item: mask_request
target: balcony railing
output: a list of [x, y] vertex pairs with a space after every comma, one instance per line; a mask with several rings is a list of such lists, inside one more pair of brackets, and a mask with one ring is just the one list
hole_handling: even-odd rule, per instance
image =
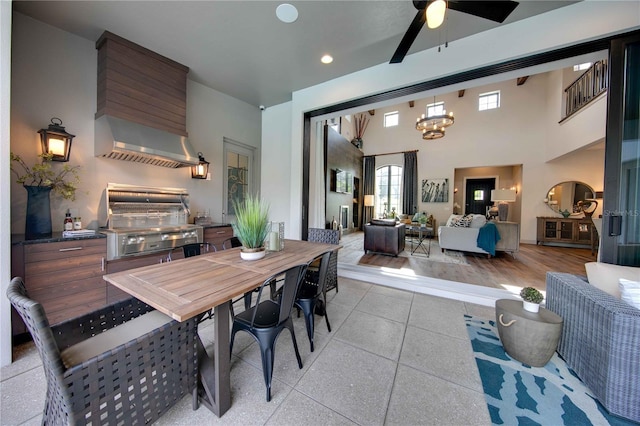
[[569, 86], [565, 90], [565, 99], [566, 103], [565, 114], [565, 119], [571, 116], [608, 89], [608, 72], [607, 70], [608, 64], [606, 60], [595, 62], [595, 63]]

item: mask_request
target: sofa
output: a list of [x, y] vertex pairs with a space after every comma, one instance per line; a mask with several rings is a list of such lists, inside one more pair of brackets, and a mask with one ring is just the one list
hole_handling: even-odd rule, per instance
[[490, 255], [492, 254], [477, 246], [477, 240], [480, 229], [485, 225], [487, 221], [484, 215], [477, 214], [471, 215], [454, 215], [449, 217], [445, 226], [438, 227], [438, 243], [443, 251], [448, 249], [453, 250], [477, 253]]
[[365, 253], [370, 252], [379, 253], [389, 255], [396, 256], [405, 249], [405, 224], [396, 222], [395, 220], [374, 220], [364, 226], [364, 249]]
[[[603, 406], [612, 414], [640, 422], [640, 309], [593, 285], [584, 277], [564, 273], [546, 272], [546, 308], [562, 317], [564, 322], [562, 333], [557, 351], [567, 364], [587, 386]], [[640, 268], [632, 268], [630, 277], [635, 277], [635, 281], [640, 281]]]

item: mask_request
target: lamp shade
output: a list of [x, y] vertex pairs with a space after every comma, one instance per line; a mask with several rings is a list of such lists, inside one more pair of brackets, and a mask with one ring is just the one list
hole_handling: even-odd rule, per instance
[[364, 198], [364, 206], [369, 207], [375, 206], [374, 205], [374, 195], [365, 195]]
[[209, 165], [210, 163], [206, 161], [201, 152], [198, 152], [199, 164], [192, 166], [192, 179], [207, 179], [209, 170]]
[[491, 201], [496, 202], [512, 202], [516, 201], [516, 191], [511, 189], [495, 189], [491, 191]]

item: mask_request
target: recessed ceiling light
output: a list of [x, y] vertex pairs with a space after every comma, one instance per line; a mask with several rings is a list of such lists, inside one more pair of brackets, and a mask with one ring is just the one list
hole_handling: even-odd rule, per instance
[[321, 58], [321, 62], [325, 64], [329, 64], [333, 62], [333, 58], [331, 55], [327, 54], [326, 54]]
[[295, 6], [285, 3], [279, 5], [276, 9], [276, 17], [283, 22], [288, 23], [292, 23], [296, 21], [298, 17], [298, 12]]

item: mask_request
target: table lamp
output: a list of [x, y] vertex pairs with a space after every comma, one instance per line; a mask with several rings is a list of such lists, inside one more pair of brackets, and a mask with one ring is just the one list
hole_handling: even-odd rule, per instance
[[491, 191], [491, 201], [498, 202], [498, 217], [500, 221], [506, 221], [508, 216], [508, 203], [516, 201], [516, 191], [512, 189], [495, 189]]

